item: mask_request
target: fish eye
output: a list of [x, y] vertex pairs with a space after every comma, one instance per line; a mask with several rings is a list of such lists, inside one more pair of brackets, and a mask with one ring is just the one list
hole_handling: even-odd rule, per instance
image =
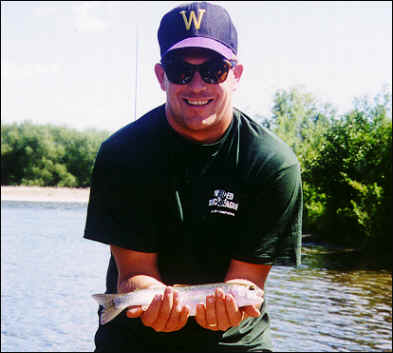
[[250, 285], [249, 288], [249, 290], [253, 291], [257, 289], [256, 288], [254, 285]]

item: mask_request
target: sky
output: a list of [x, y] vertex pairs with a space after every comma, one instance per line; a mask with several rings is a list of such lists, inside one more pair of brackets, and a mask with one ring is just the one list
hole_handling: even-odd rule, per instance
[[[154, 65], [160, 60], [157, 32], [162, 15], [184, 1], [1, 1], [1, 123], [9, 123], [30, 120], [36, 123], [49, 123], [81, 129], [94, 128], [115, 131], [166, 101], [166, 96], [159, 86], [154, 73]], [[391, 92], [392, 82], [392, 3], [388, 1], [211, 1], [226, 7], [239, 33], [239, 60], [244, 66], [243, 76], [234, 97], [234, 105], [252, 115], [256, 113], [267, 117], [271, 116], [274, 95], [278, 90], [299, 87], [312, 94], [322, 103], [331, 103], [341, 114], [350, 111], [354, 98], [364, 96], [374, 97], [386, 86]]]

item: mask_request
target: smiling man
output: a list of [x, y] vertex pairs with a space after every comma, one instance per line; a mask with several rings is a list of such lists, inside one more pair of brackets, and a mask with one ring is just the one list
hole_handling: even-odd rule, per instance
[[270, 323], [265, 301], [259, 306], [238, 306], [234, 298], [219, 289], [207, 296], [205, 302], [197, 306], [196, 316], [190, 317], [190, 308], [185, 304], [173, 284], [195, 284], [236, 281], [263, 289], [272, 264], [295, 265], [300, 263], [302, 200], [302, 193], [299, 162], [286, 144], [233, 106], [232, 97], [238, 86], [243, 70], [237, 54], [237, 32], [227, 11], [220, 6], [202, 2], [180, 5], [166, 14], [161, 21], [158, 33], [162, 61], [154, 66], [159, 85], [166, 93], [166, 102], [115, 133], [101, 145], [94, 168], [84, 237], [110, 245], [111, 254], [106, 279], [107, 293], [125, 293], [144, 288], [158, 286], [163, 288], [163, 294], [154, 298], [148, 308], [133, 306], [105, 325], [100, 324], [95, 337], [96, 351], [174, 352], [265, 351], [272, 350]]
[[[155, 66], [156, 74], [162, 88], [167, 94], [167, 102], [165, 110], [168, 121], [172, 128], [180, 134], [198, 142], [208, 143], [216, 141], [223, 136], [233, 119], [232, 94], [236, 89], [243, 70], [242, 65], [233, 60], [229, 60], [213, 51], [199, 48], [177, 49], [163, 57], [162, 63]], [[178, 77], [179, 71], [183, 76]]]

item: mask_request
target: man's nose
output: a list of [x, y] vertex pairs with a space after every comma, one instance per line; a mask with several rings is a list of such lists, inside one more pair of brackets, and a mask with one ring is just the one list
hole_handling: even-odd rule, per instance
[[189, 89], [190, 87], [193, 91], [198, 92], [205, 90], [207, 88], [206, 85], [207, 85], [203, 80], [199, 72], [197, 71], [196, 71], [190, 83], [189, 84]]

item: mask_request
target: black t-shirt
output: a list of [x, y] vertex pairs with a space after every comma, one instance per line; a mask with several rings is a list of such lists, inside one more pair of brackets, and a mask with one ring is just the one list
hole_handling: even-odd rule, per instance
[[[159, 269], [163, 282], [169, 285], [182, 283], [191, 284], [223, 281], [231, 259], [259, 264], [300, 265], [302, 194], [300, 167], [295, 155], [283, 141], [238, 110], [234, 108], [233, 121], [223, 137], [213, 144], [198, 144], [181, 137], [168, 125], [164, 104], [115, 133], [102, 144], [95, 163], [92, 179], [85, 233], [85, 238], [138, 251], [157, 253]], [[223, 332], [202, 329], [191, 317], [184, 329], [174, 333], [158, 333], [142, 324], [139, 319], [128, 319], [122, 315], [97, 330], [96, 347], [113, 347], [116, 342], [132, 351], [176, 350], [193, 351], [230, 351], [271, 349], [269, 318], [264, 303], [261, 317], [245, 319], [240, 325]], [[117, 292], [117, 269], [112, 255], [107, 274], [107, 293]]]

